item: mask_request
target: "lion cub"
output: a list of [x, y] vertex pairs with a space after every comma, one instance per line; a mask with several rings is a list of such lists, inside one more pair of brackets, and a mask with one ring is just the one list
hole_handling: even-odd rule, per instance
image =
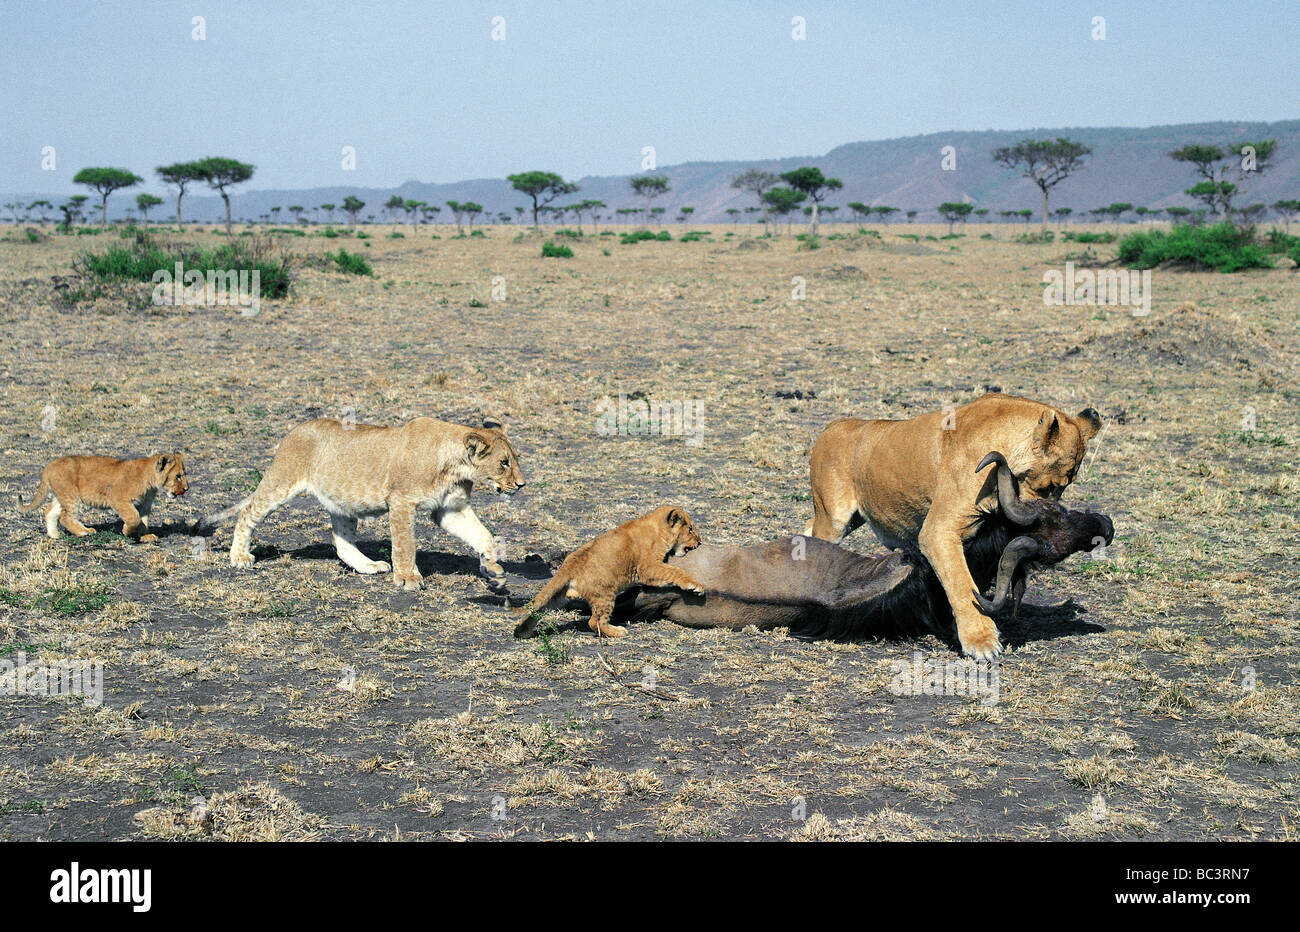
[[140, 534], [149, 527], [147, 520], [159, 489], [166, 489], [174, 496], [183, 495], [189, 488], [181, 453], [173, 453], [128, 460], [122, 460], [104, 456], [68, 456], [54, 460], [44, 468], [35, 497], [31, 503], [23, 505], [20, 496], [18, 502], [20, 509], [30, 512], [44, 502], [52, 490], [54, 498], [44, 512], [47, 535], [52, 538], [58, 538], [58, 523], [76, 536], [90, 535], [93, 531], [78, 521], [77, 508], [82, 504], [113, 508], [123, 519], [123, 535], [145, 542], [158, 540], [155, 534]]
[[513, 632], [518, 639], [535, 633], [540, 614], [566, 598], [580, 598], [592, 608], [588, 627], [599, 636], [620, 637], [626, 634], [626, 627], [609, 624], [617, 594], [633, 585], [672, 586], [702, 595], [703, 587], [687, 573], [664, 562], [669, 555], [680, 555], [699, 546], [700, 539], [686, 511], [672, 506], [663, 506], [641, 517], [631, 520], [583, 545], [568, 556], [555, 574], [528, 606], [517, 611], [525, 615]]

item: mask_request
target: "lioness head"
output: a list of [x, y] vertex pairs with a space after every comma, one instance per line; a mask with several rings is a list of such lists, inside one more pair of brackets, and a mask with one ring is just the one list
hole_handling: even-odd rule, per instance
[[701, 545], [700, 537], [687, 513], [678, 507], [666, 506], [656, 510], [666, 529], [669, 543], [669, 551], [672, 555], [679, 556]]
[[1044, 411], [1032, 433], [1030, 467], [1020, 478], [1021, 489], [1034, 496], [1056, 501], [1073, 480], [1086, 452], [1087, 441], [1096, 435], [1101, 425], [1100, 417], [1094, 409], [1087, 408], [1072, 417], [1049, 408]]
[[493, 484], [495, 491], [512, 495], [526, 484], [518, 465], [517, 455], [506, 436], [505, 427], [498, 421], [486, 419], [483, 428], [472, 430], [465, 440], [468, 459], [482, 477]]
[[181, 496], [188, 490], [189, 486], [184, 467], [182, 453], [177, 453], [160, 455], [157, 459], [155, 485], [159, 488], [165, 488], [174, 496]]

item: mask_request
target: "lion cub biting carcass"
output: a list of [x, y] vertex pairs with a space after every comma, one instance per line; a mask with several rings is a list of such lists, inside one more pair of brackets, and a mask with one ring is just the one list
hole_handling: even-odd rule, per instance
[[622, 637], [627, 628], [609, 623], [618, 593], [634, 585], [673, 587], [703, 595], [703, 587], [686, 572], [665, 562], [669, 556], [679, 556], [699, 546], [700, 538], [686, 512], [674, 506], [663, 506], [601, 535], [573, 552], [527, 607], [517, 610], [525, 615], [514, 630], [515, 638], [528, 637], [534, 633], [541, 613], [568, 598], [583, 599], [592, 608], [588, 627], [599, 636]]

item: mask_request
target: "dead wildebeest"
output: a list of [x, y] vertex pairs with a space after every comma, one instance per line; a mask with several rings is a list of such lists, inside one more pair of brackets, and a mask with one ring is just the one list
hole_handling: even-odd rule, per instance
[[[677, 590], [645, 588], [628, 592], [621, 609], [630, 619], [663, 618], [689, 627], [787, 627], [796, 637], [847, 640], [930, 631], [953, 641], [955, 621], [942, 585], [922, 555], [907, 552], [864, 557], [817, 538], [789, 538], [746, 546], [706, 545], [668, 561], [688, 572], [706, 588], [704, 597]], [[996, 463], [999, 510], [984, 517], [978, 533], [965, 543], [966, 560], [979, 591], [972, 595], [988, 614], [1000, 614], [1009, 602], [1018, 610], [1028, 569], [1055, 565], [1075, 552], [1092, 550], [1113, 540], [1113, 522], [1104, 514], [1070, 510], [1048, 499], [1020, 499], [1016, 481], [1000, 452], [986, 455], [976, 472]], [[992, 599], [981, 593], [993, 585]]]

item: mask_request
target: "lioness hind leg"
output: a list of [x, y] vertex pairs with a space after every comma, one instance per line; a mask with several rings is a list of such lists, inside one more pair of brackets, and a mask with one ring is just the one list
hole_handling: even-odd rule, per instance
[[388, 562], [371, 560], [361, 553], [355, 544], [357, 521], [355, 517], [331, 514], [334, 546], [337, 554], [342, 561], [357, 572], [365, 574], [374, 574], [388, 572], [391, 568]]
[[271, 468], [263, 479], [248, 503], [240, 512], [232, 537], [230, 559], [232, 566], [243, 567], [252, 566], [254, 559], [250, 550], [251, 533], [256, 524], [270, 513], [291, 499], [303, 488], [300, 484], [282, 485], [277, 481], [274, 461]]

